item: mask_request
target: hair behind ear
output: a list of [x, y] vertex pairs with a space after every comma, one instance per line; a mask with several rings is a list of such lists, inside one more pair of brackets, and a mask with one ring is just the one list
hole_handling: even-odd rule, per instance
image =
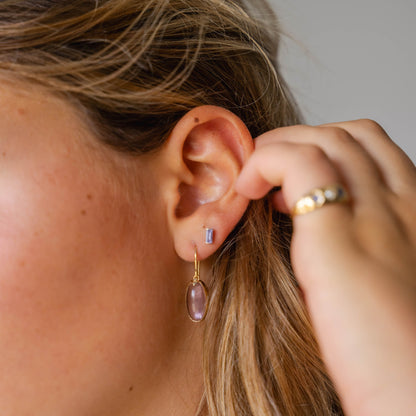
[[[251, 409], [253, 415], [327, 415], [342, 414], [341, 407], [333, 386], [326, 373], [307, 313], [290, 266], [289, 251], [292, 227], [290, 219], [286, 215], [274, 212], [270, 200], [266, 199], [251, 202], [243, 218], [220, 249], [213, 268], [210, 309], [206, 324], [204, 365], [206, 378], [206, 399], [212, 416], [235, 416], [247, 413], [247, 409]], [[235, 395], [237, 385], [239, 394]]]

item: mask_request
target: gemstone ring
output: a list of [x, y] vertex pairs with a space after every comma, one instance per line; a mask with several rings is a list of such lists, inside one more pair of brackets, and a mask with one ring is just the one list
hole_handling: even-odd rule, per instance
[[326, 187], [316, 188], [312, 190], [302, 197], [296, 202], [291, 214], [293, 216], [305, 214], [313, 211], [327, 204], [337, 202], [348, 202], [350, 198], [347, 192], [344, 187], [338, 184], [327, 186]]

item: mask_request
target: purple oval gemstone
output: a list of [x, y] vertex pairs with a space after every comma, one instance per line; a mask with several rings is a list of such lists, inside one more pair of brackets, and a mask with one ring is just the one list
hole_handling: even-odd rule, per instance
[[195, 282], [197, 283], [192, 282], [188, 285], [186, 297], [186, 301], [188, 313], [191, 320], [197, 322], [202, 321], [205, 317], [207, 310], [207, 291], [205, 286], [202, 281]]

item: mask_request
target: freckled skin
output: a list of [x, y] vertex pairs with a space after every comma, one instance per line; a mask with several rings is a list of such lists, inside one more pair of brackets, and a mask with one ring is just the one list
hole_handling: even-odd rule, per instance
[[181, 351], [188, 357], [187, 336], [179, 332], [178, 327], [190, 328], [183, 307], [183, 296], [188, 276], [178, 277], [188, 265], [177, 258], [170, 242], [163, 216], [154, 215], [161, 210], [157, 184], [149, 172], [148, 159], [130, 161], [134, 173], [145, 172], [146, 180], [140, 185], [147, 198], [131, 202], [123, 182], [114, 180], [122, 156], [98, 143], [69, 105], [32, 87], [18, 87], [7, 81], [0, 81], [0, 151], [3, 157], [0, 179], [0, 341], [0, 407], [2, 416], [27, 416], [35, 414], [45, 416], [93, 416], [142, 414], [156, 396], [170, 391], [177, 396], [183, 384], [179, 379], [172, 389], [170, 374], [182, 374], [173, 351]]

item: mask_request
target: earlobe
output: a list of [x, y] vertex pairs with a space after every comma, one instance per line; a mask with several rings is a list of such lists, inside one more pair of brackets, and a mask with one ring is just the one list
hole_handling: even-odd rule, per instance
[[[177, 254], [186, 261], [192, 261], [197, 247], [199, 259], [204, 259], [216, 251], [241, 218], [248, 205], [248, 200], [235, 192], [234, 185], [243, 165], [253, 150], [253, 142], [251, 136], [243, 122], [234, 114], [222, 108], [213, 106], [202, 106], [191, 110], [177, 123], [170, 136], [164, 150], [166, 163], [171, 164], [172, 185], [164, 196], [168, 199], [168, 220]], [[207, 236], [207, 228], [212, 230], [212, 241], [209, 245], [205, 243]]]

